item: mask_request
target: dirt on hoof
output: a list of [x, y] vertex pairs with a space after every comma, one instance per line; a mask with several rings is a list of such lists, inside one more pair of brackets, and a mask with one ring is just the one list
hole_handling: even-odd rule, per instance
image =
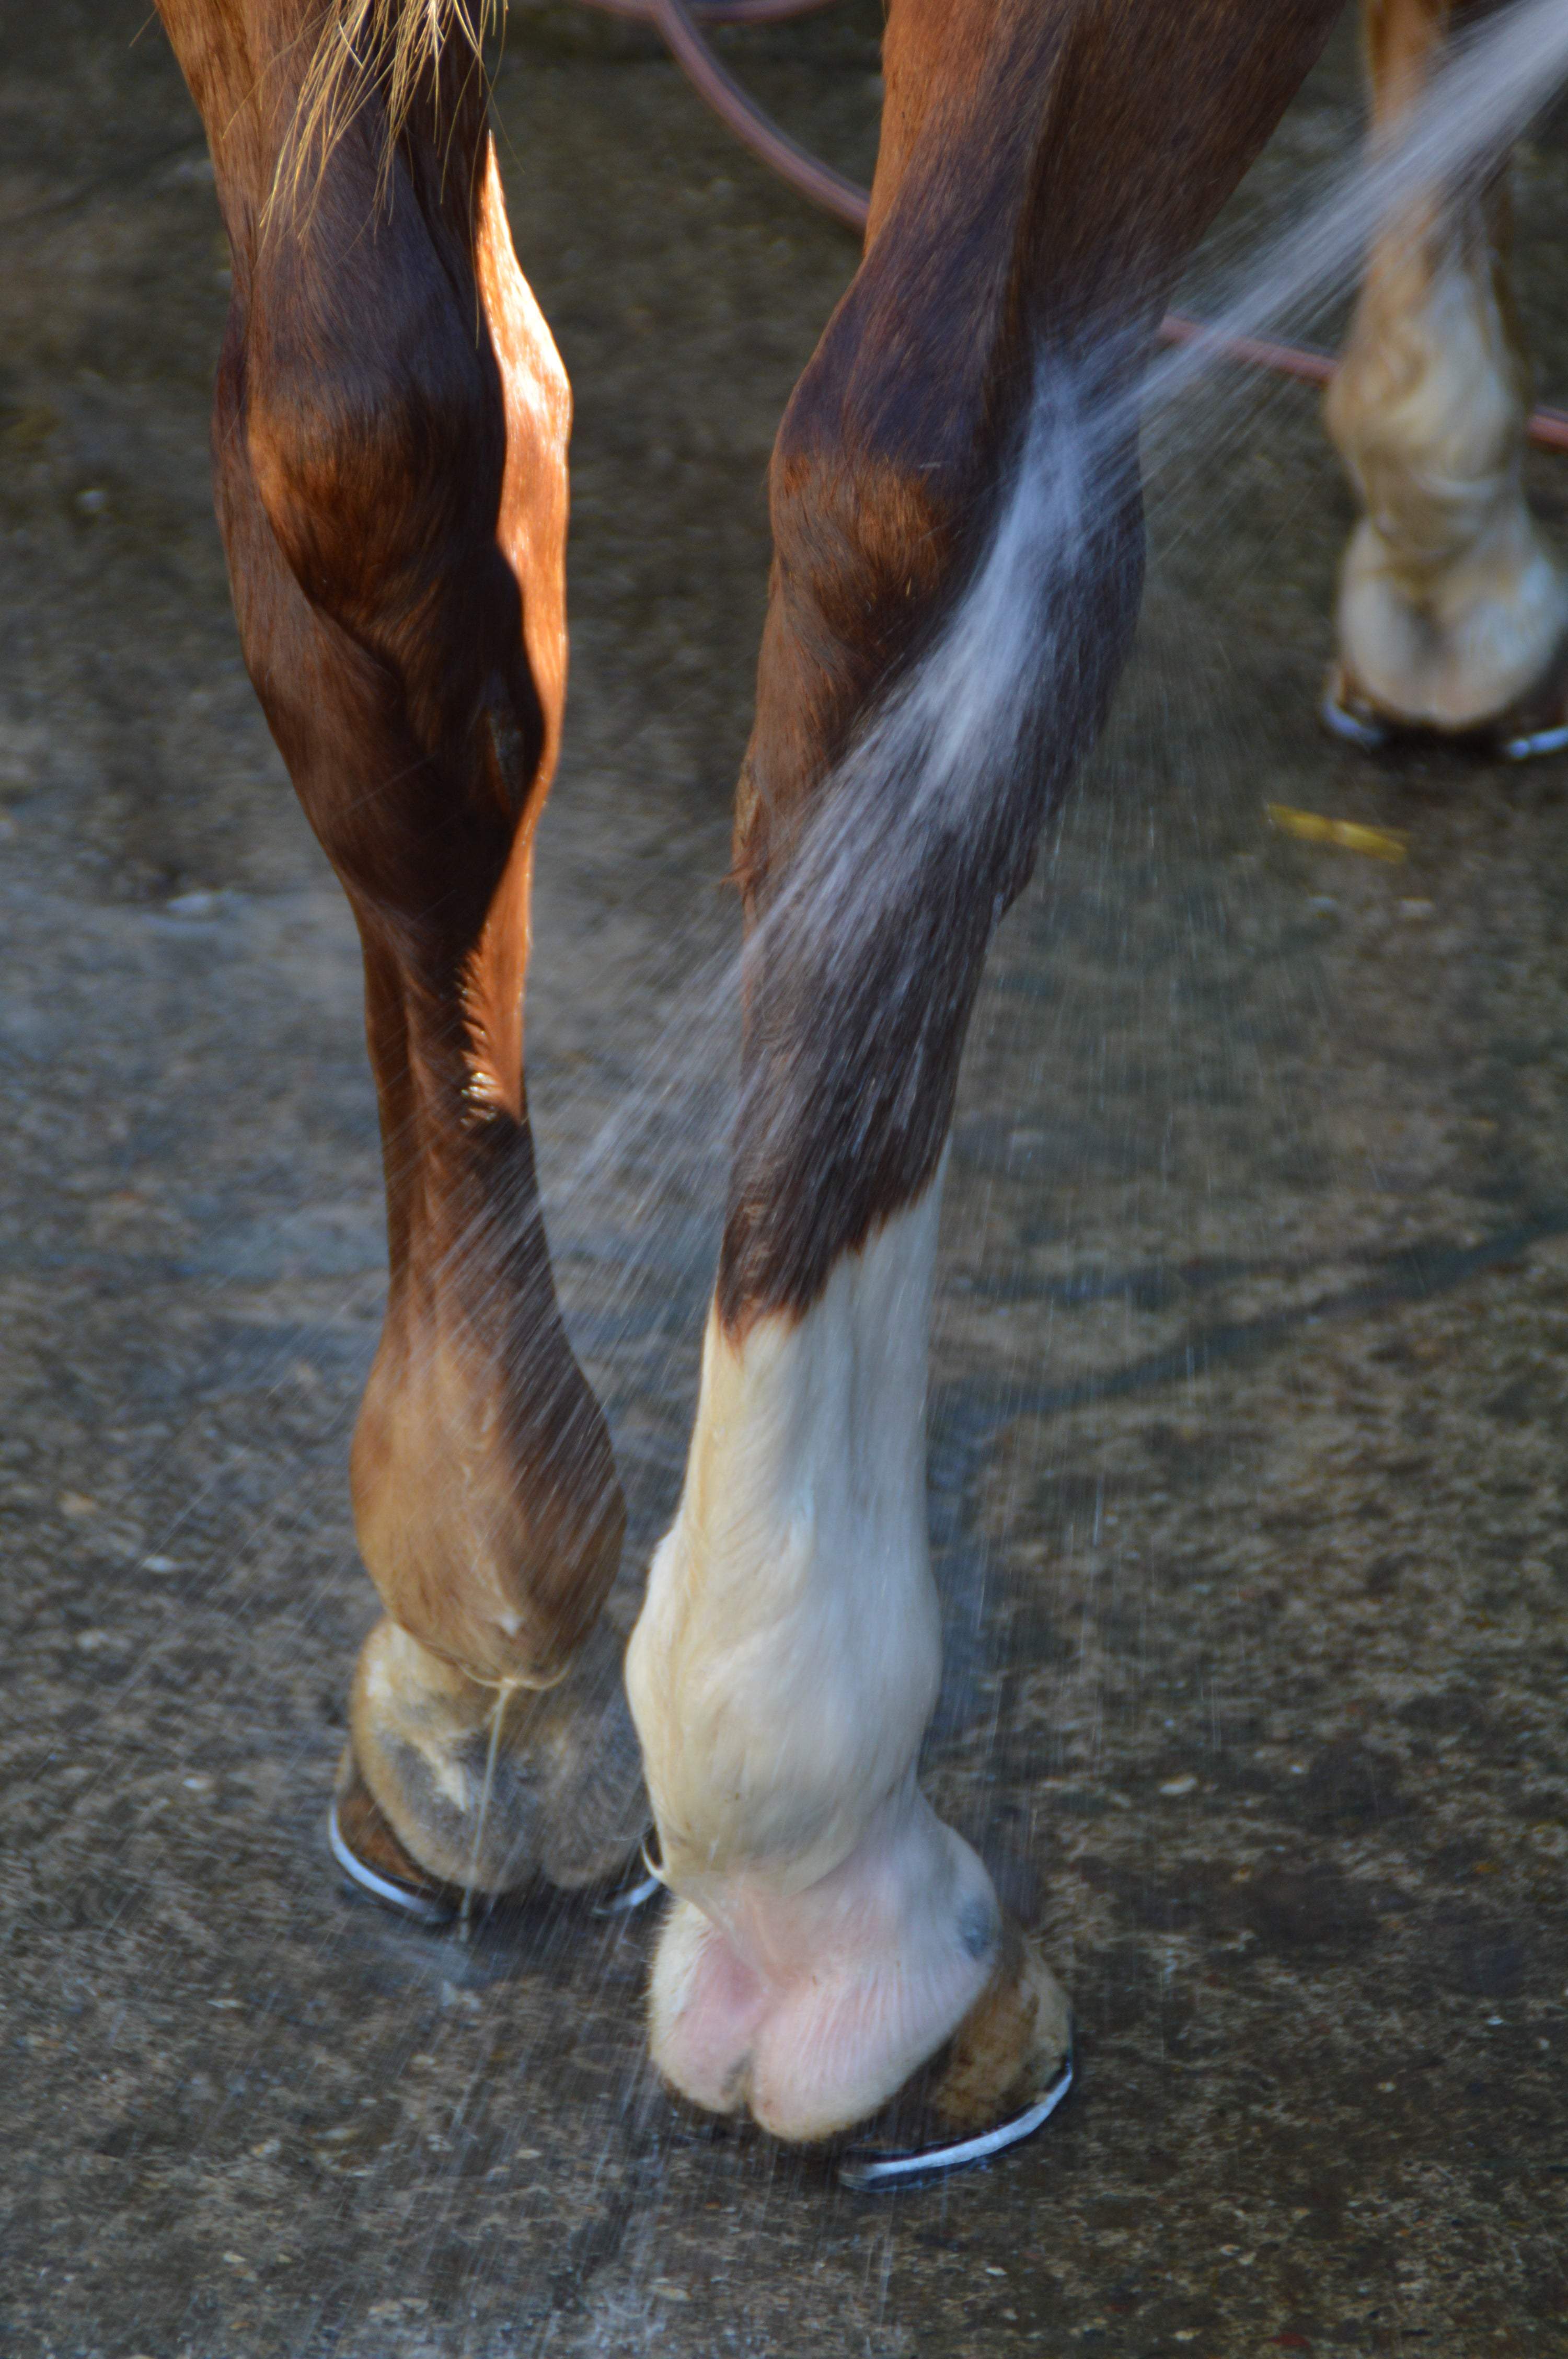
[[329, 1839], [333, 1856], [351, 1884], [384, 1906], [427, 1924], [444, 1923], [460, 1907], [461, 1894], [427, 1875], [404, 1845], [370, 1793], [350, 1746], [345, 1748], [338, 1770]]
[[930, 2092], [929, 2108], [944, 2127], [967, 2131], [989, 2128], [1010, 2109], [1032, 2101], [1057, 2076], [1071, 2047], [1071, 2012], [1067, 1997], [1043, 1959], [1037, 1942], [1009, 1915], [1004, 1915], [1001, 1949], [996, 1972], [981, 1997], [948, 2044]]
[[869, 2155], [937, 2156], [959, 2140], [981, 2137], [1033, 2107], [1060, 2082], [1072, 2049], [1072, 2012], [1065, 1994], [1043, 1959], [1037, 1940], [1005, 1911], [997, 1969], [974, 2007], [951, 2037], [873, 2116], [818, 2138], [779, 2142], [741, 2106], [729, 2113], [712, 2113], [692, 2103], [665, 2079], [659, 2085], [671, 2115], [686, 2133], [709, 2143], [740, 2140], [743, 2146], [788, 2144], [794, 2151], [834, 2171], [846, 2160]]

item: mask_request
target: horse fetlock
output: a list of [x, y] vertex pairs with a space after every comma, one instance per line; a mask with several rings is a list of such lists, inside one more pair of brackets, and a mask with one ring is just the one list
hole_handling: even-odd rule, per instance
[[1364, 509], [1344, 560], [1337, 603], [1341, 701], [1403, 724], [1459, 734], [1490, 723], [1527, 701], [1555, 667], [1568, 626], [1568, 582], [1530, 515], [1520, 478], [1530, 384], [1507, 293], [1506, 263], [1487, 206], [1478, 200], [1465, 205], [1423, 202], [1389, 226], [1371, 262], [1344, 361], [1327, 396], [1326, 421]]
[[369, 1795], [410, 1859], [439, 1884], [492, 1893], [512, 1890], [541, 1875], [565, 1888], [594, 1883], [614, 1875], [633, 1852], [647, 1823], [637, 1751], [620, 1678], [620, 1639], [606, 1622], [597, 1625], [563, 1677], [547, 1689], [481, 1681], [427, 1649], [388, 1617], [370, 1633], [356, 1666], [350, 1707], [351, 1753]]
[[[546, 1684], [566, 1668], [595, 1622], [617, 1571], [625, 1512], [603, 1418], [570, 1353], [551, 1299], [549, 1315], [503, 1321], [499, 1308], [486, 1324], [452, 1319], [447, 1304], [440, 1332], [393, 1308], [362, 1407], [351, 1453], [352, 1494], [360, 1549], [387, 1611], [428, 1649], [489, 1683]], [[503, 1276], [494, 1291], [501, 1306], [521, 1290]], [[518, 1328], [526, 1329], [518, 1349], [508, 1348]]]
[[[780, 2139], [810, 2142], [870, 2120], [950, 2040], [984, 1999], [1010, 1951], [1001, 1911], [987, 1871], [971, 1849], [936, 1817], [911, 1777], [876, 1810], [852, 1854], [805, 1889], [762, 1866], [697, 1880], [677, 1900], [661, 1933], [650, 1989], [650, 2043], [654, 2065], [676, 2093], [711, 2113], [747, 2114]], [[967, 2104], [1001, 2096], [1017, 2074], [1010, 2064], [998, 2081], [1000, 2052], [994, 2038], [968, 2071]]]

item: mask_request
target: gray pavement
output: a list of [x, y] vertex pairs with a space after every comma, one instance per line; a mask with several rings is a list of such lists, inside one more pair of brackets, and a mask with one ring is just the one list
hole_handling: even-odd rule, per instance
[[[967, 1068], [946, 1223], [934, 1375], [933, 1506], [949, 1648], [930, 1781], [1040, 1916], [1081, 2018], [1083, 2084], [1039, 2143], [990, 2172], [879, 2205], [760, 2143], [677, 2125], [643, 2072], [637, 2008], [649, 1932], [540, 1897], [460, 1942], [411, 1932], [341, 1895], [319, 1837], [352, 1653], [373, 1612], [346, 1510], [345, 1449], [382, 1299], [379, 1174], [351, 929], [258, 718], [238, 659], [208, 495], [204, 422], [227, 268], [198, 128], [145, 0], [0, 0], [0, 2353], [14, 2359], [463, 2359], [514, 2353], [914, 2359], [1056, 2354], [1566, 2351], [1568, 1571], [1568, 762], [1515, 774], [1433, 755], [1374, 764], [1331, 747], [1312, 722], [1347, 502], [1301, 390], [1196, 406], [1201, 437], [1155, 494], [1150, 603], [1110, 735], [995, 959]], [[730, 944], [726, 805], [743, 740], [767, 558], [761, 477], [776, 415], [854, 255], [711, 125], [646, 38], [559, 9], [516, 11], [497, 90], [518, 244], [576, 379], [572, 703], [565, 768], [543, 836], [529, 1077], [568, 1315], [613, 1422], [634, 1506], [621, 1617], [678, 1479], [712, 1240], [716, 1009], [691, 1024], [692, 979]], [[863, 173], [874, 138], [877, 9], [849, 5], [734, 46], [755, 88], [812, 142]], [[1568, 135], [1548, 125], [1519, 158], [1522, 295], [1547, 388], [1568, 396]], [[1231, 214], [1235, 232], [1288, 214], [1307, 176], [1355, 137], [1355, 50], [1348, 25]], [[1389, 864], [1272, 832], [1271, 801], [1405, 832], [1409, 857]], [[1538, 499], [1568, 536], [1568, 463], [1539, 461]]]

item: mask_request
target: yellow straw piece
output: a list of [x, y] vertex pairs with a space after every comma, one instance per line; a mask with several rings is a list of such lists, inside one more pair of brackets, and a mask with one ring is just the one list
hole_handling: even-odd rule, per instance
[[1271, 803], [1265, 806], [1270, 821], [1281, 832], [1307, 841], [1329, 843], [1345, 850], [1391, 862], [1401, 862], [1407, 857], [1408, 837], [1404, 832], [1338, 820], [1291, 807]]

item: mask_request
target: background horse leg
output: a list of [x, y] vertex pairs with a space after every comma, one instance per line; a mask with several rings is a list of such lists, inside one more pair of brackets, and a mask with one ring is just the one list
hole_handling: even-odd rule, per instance
[[942, 1165], [963, 1036], [990, 931], [1029, 873], [1040, 824], [1101, 721], [1130, 634], [1141, 571], [1134, 388], [1179, 262], [1261, 144], [1326, 34], [1336, 0], [1292, 0], [1267, 12], [1230, 0], [893, 0], [887, 30], [885, 119], [865, 260], [791, 400], [772, 465], [775, 565], [736, 841], [751, 923], [742, 1103], [687, 1483], [628, 1655], [628, 1678], [675, 1907], [663, 1929], [652, 1982], [653, 2055], [668, 2080], [696, 2102], [806, 2139], [864, 2119], [960, 2027], [961, 2085], [940, 2083], [937, 2108], [972, 2124], [1062, 2049], [1065, 2008], [1037, 1959], [1006, 1927], [986, 1867], [922, 1797], [914, 1762], [939, 1683], [938, 1620], [926, 1546], [924, 1451], [925, 1354]]
[[[1520, 480], [1531, 378], [1509, 284], [1509, 210], [1504, 161], [1482, 179], [1424, 191], [1397, 211], [1375, 241], [1341, 366], [1327, 397], [1326, 420], [1365, 511], [1345, 554], [1337, 612], [1339, 654], [1329, 682], [1325, 717], [1343, 733], [1376, 744], [1390, 725], [1462, 732], [1482, 728], [1517, 754], [1543, 749], [1531, 741], [1560, 743], [1568, 711], [1568, 582], [1530, 513]], [[1394, 130], [1440, 66], [1449, 38], [1489, 14], [1491, 0], [1367, 0], [1365, 26], [1375, 141]]]
[[383, 1129], [391, 1272], [387, 1319], [353, 1440], [352, 1480], [359, 1544], [388, 1612], [366, 1645], [353, 1688], [349, 1845], [395, 1879], [504, 1887], [543, 1866], [563, 1882], [608, 1871], [641, 1832], [642, 1808], [613, 1638], [596, 1620], [617, 1564], [624, 1516], [603, 1419], [565, 1341], [544, 1235], [521, 1071], [532, 834], [556, 759], [565, 679], [563, 574], [568, 389], [546, 328], [514, 263], [474, 59], [466, 51], [424, 79], [392, 144], [373, 69], [335, 140], [294, 160], [299, 95], [326, 19], [316, 0], [165, 0], [166, 21], [208, 127], [233, 258], [233, 299], [219, 375], [214, 434], [218, 502], [246, 663], [307, 812], [351, 901], [364, 949], [368, 1031]]

